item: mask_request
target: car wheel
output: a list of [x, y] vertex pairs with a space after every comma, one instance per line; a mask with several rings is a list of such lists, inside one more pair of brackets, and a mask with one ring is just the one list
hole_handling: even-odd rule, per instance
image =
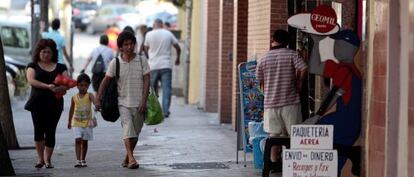
[[92, 25], [90, 25], [86, 27], [86, 31], [87, 33], [92, 35], [95, 34], [95, 31]]

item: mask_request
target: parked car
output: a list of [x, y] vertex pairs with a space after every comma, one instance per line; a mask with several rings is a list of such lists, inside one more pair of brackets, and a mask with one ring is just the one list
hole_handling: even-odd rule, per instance
[[10, 98], [11, 100], [14, 96], [17, 88], [17, 83], [19, 82], [17, 79], [22, 73], [19, 67], [20, 67], [19, 65], [15, 65], [13, 64], [18, 64], [19, 62], [5, 55], [4, 57], [6, 62], [5, 64], [6, 70], [6, 76], [8, 88]]
[[4, 49], [4, 53], [10, 57], [26, 65], [31, 61], [31, 52], [32, 48], [31, 43], [31, 21], [30, 16], [0, 16], [0, 35], [2, 39]]
[[73, 3], [73, 9], [72, 20], [75, 26], [75, 28], [79, 28], [83, 31], [86, 30], [87, 26], [91, 23], [91, 21], [96, 13], [98, 6], [96, 2], [91, 2], [79, 1]]
[[135, 29], [139, 25], [145, 23], [145, 20], [133, 6], [122, 4], [107, 4], [100, 7], [92, 20], [90, 24], [87, 28], [87, 32], [93, 34], [99, 32], [103, 32], [110, 26], [115, 24], [118, 28], [122, 30], [126, 26], [130, 26]]
[[4, 57], [5, 61], [6, 68], [7, 84], [8, 82], [9, 93], [11, 98], [15, 95], [21, 96], [25, 96], [27, 92], [28, 88], [28, 85], [27, 80], [25, 74], [25, 69], [27, 65], [26, 64], [22, 62], [5, 55]]
[[148, 16], [146, 19], [146, 25], [149, 26], [153, 26], [153, 21], [154, 23], [155, 19], [161, 19], [165, 24], [166, 22], [170, 23], [170, 24], [173, 29], [177, 27], [177, 16], [169, 13], [167, 12], [161, 12]]

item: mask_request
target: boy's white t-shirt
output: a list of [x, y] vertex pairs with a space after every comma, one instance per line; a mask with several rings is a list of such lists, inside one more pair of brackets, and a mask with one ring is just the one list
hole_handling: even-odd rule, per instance
[[150, 48], [148, 52], [149, 58], [148, 62], [151, 69], [151, 70], [155, 70], [168, 68], [172, 68], [171, 55], [171, 49], [174, 44], [178, 44], [178, 42], [174, 35], [169, 31], [164, 29], [155, 29], [151, 31], [146, 34], [144, 45]]

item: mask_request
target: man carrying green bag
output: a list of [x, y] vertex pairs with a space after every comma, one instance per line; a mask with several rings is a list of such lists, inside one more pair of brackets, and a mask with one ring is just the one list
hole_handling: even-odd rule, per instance
[[164, 120], [164, 117], [161, 106], [156, 95], [155, 91], [151, 86], [150, 91], [150, 93], [148, 97], [147, 104], [147, 109], [145, 119], [145, 123], [148, 125], [156, 125], [160, 123]]

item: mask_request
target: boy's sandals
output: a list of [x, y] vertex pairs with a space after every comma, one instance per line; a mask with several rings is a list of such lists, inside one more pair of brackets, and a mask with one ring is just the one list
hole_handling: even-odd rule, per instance
[[78, 160], [76, 164], [74, 166], [75, 168], [79, 168], [83, 166], [82, 165], [81, 161]]
[[54, 168], [54, 166], [52, 164], [48, 163], [46, 163], [45, 166], [45, 168], [52, 169], [50, 168]]
[[39, 163], [36, 163], [34, 167], [39, 169], [43, 167], [45, 164], [46, 163], [37, 162]]
[[137, 162], [133, 162], [133, 163], [128, 164], [127, 168], [130, 169], [138, 169], [139, 168], [139, 164]]
[[87, 167], [86, 161], [84, 160], [78, 160], [76, 164], [73, 166], [76, 168]]
[[86, 161], [85, 160], [81, 160], [81, 166], [83, 167], [87, 167]]
[[124, 162], [126, 161], [122, 162], [121, 166], [124, 168], [127, 168], [128, 166], [128, 162]]

